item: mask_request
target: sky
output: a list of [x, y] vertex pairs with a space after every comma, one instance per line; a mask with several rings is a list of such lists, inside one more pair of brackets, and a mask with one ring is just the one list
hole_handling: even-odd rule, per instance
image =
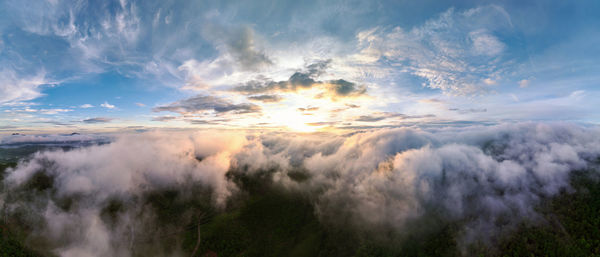
[[159, 128], [264, 129], [303, 132], [349, 130], [380, 127], [469, 125], [529, 121], [563, 121], [590, 124], [600, 123], [600, 60], [600, 1], [247, 1], [29, 1], [1, 0], [0, 5], [0, 133], [64, 133]]

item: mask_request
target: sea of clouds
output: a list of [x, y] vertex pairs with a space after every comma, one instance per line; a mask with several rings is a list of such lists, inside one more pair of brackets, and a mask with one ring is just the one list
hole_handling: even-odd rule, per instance
[[[159, 245], [140, 246], [139, 239], [160, 241], [151, 231], [166, 233], [169, 228], [156, 223], [158, 219], [142, 198], [154, 190], [181, 190], [181, 197], [204, 199], [217, 210], [225, 208], [229, 199], [241, 191], [228, 174], [252, 175], [268, 170], [273, 184], [284, 189], [307, 195], [314, 205], [316, 214], [323, 222], [356, 228], [368, 232], [391, 230], [401, 234], [419, 230], [410, 224], [420, 218], [433, 215], [461, 224], [459, 244], [477, 241], [492, 242], [495, 236], [516, 226], [521, 221], [543, 219], [535, 209], [540, 200], [570, 191], [570, 175], [576, 170], [595, 170], [600, 160], [600, 127], [560, 123], [520, 123], [473, 127], [428, 129], [410, 128], [378, 129], [342, 135], [263, 132], [200, 131], [196, 132], [153, 131], [140, 133], [116, 135], [111, 143], [64, 150], [41, 151], [23, 160], [14, 168], [9, 168], [4, 180], [0, 202], [4, 218], [17, 217], [29, 226], [30, 242], [61, 256], [130, 256], [143, 250], [158, 255], [184, 255], [178, 248], [171, 248], [167, 251]], [[26, 189], [41, 172], [51, 179], [50, 188], [42, 191]], [[109, 223], [104, 212], [108, 203], [116, 199], [125, 205]], [[303, 173], [307, 179], [293, 179], [292, 173]], [[64, 207], [65, 198], [70, 201], [68, 207]]]

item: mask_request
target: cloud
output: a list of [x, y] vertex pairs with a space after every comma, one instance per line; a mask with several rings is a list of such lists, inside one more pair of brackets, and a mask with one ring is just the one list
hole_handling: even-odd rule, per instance
[[303, 108], [304, 107], [297, 108], [298, 111], [305, 112], [315, 111], [319, 110], [319, 107], [309, 107], [311, 106], [307, 107]]
[[448, 110], [457, 112], [461, 114], [474, 113], [488, 112], [486, 108], [471, 108], [465, 109], [453, 108], [449, 108]]
[[109, 109], [114, 109], [115, 107], [115, 106], [110, 104], [106, 101], [99, 106]]
[[283, 91], [295, 91], [299, 88], [309, 88], [319, 83], [314, 79], [324, 72], [331, 60], [319, 62], [309, 65], [306, 70], [307, 71], [301, 72], [299, 71], [292, 74], [287, 81], [274, 82], [267, 78], [263, 78], [259, 80], [248, 81], [245, 85], [241, 85], [234, 88], [232, 91], [244, 93], [261, 93], [280, 90]]
[[331, 122], [312, 122], [306, 123], [306, 125], [311, 126], [332, 126], [338, 124], [338, 122], [333, 121]]
[[38, 113], [42, 114], [51, 115], [61, 113], [74, 111], [71, 109], [54, 108], [52, 109], [33, 109], [28, 106], [23, 109], [15, 109], [7, 110], [4, 112], [19, 113]]
[[236, 60], [244, 69], [253, 70], [258, 70], [274, 63], [269, 59], [265, 53], [257, 49], [255, 45], [255, 38], [254, 31], [249, 27], [245, 27], [232, 31], [230, 38], [228, 38], [226, 44], [228, 49], [232, 54]]
[[83, 109], [89, 108], [93, 108], [94, 106], [90, 104], [84, 104], [79, 107], [81, 108], [85, 108]]
[[421, 103], [432, 104], [437, 105], [441, 105], [446, 103], [444, 102], [446, 101], [435, 98], [432, 98], [428, 99], [419, 99], [418, 102]]
[[158, 121], [165, 122], [177, 119], [177, 117], [173, 116], [157, 116], [159, 117], [154, 117], [153, 116], [152, 121]]
[[356, 121], [365, 122], [375, 122], [390, 118], [396, 118], [394, 117], [405, 118], [409, 116], [402, 114], [398, 113], [384, 112], [382, 113], [378, 113], [371, 115], [362, 115], [357, 118], [356, 117]]
[[[12, 176], [3, 182], [16, 182], [12, 192], [20, 192], [21, 186], [33, 176], [48, 176], [56, 193], [48, 194], [44, 197], [33, 197], [46, 203], [37, 207], [30, 205], [27, 201], [8, 203], [13, 206], [20, 206], [29, 211], [35, 211], [32, 216], [22, 217], [26, 219], [32, 217], [48, 223], [40, 226], [34, 225], [36, 236], [44, 239], [49, 244], [31, 246], [46, 252], [61, 256], [130, 256], [139, 253], [150, 255], [158, 250], [170, 256], [177, 253], [177, 246], [171, 245], [168, 250], [163, 243], [149, 244], [154, 246], [146, 247], [138, 244], [174, 232], [165, 227], [148, 227], [149, 224], [160, 224], [153, 207], [149, 205], [152, 194], [159, 194], [168, 188], [182, 191], [183, 186], [189, 189], [191, 199], [203, 199], [208, 205], [222, 206], [226, 198], [236, 191], [236, 186], [225, 177], [232, 156], [245, 142], [245, 137], [220, 133], [177, 134], [179, 133], [147, 133], [143, 135], [124, 135], [109, 144], [97, 145], [65, 152], [61, 150], [41, 152], [18, 168], [11, 172]], [[188, 211], [175, 222], [191, 222], [197, 216]], [[119, 206], [111, 219], [107, 219], [106, 208], [112, 203]], [[68, 210], [59, 201], [67, 198], [75, 200]], [[174, 201], [185, 201], [186, 196], [180, 195]], [[48, 164], [52, 167], [43, 171], [37, 169]], [[145, 203], [136, 201], [135, 198], [144, 199]], [[87, 199], [79, 198], [73, 195], [80, 195]], [[2, 207], [7, 206], [3, 200]]]
[[186, 119], [186, 121], [192, 124], [199, 125], [214, 125], [219, 124], [223, 122], [227, 122], [231, 120], [227, 119], [218, 119], [208, 120], [190, 119]]
[[16, 135], [4, 136], [0, 136], [0, 145], [12, 145], [35, 144], [48, 144], [52, 145], [59, 144], [68, 144], [77, 145], [81, 146], [93, 143], [99, 143], [108, 142], [111, 138], [105, 135], [97, 134], [88, 134], [46, 135], [34, 135], [14, 134]]
[[205, 37], [213, 42], [221, 55], [220, 59], [233, 62], [237, 66], [244, 70], [257, 71], [267, 67], [273, 64], [273, 62], [259, 45], [257, 45], [257, 37], [252, 27], [246, 26], [230, 26], [214, 23], [206, 23], [203, 29], [203, 33]]
[[503, 52], [506, 46], [496, 37], [492, 35], [487, 31], [483, 29], [479, 30], [469, 32], [469, 38], [472, 44], [472, 49], [476, 55], [480, 55], [497, 56]]
[[366, 90], [366, 87], [357, 85], [356, 84], [342, 79], [337, 79], [339, 80], [332, 80], [327, 83], [330, 85], [330, 91], [334, 92], [336, 96], [345, 96], [360, 95], [365, 94]]
[[45, 71], [33, 76], [21, 76], [13, 70], [8, 69], [0, 70], [0, 105], [12, 104], [37, 98], [41, 96], [40, 87], [44, 85], [53, 84], [55, 82], [51, 82], [46, 79]]
[[54, 109], [41, 109], [38, 111], [42, 114], [51, 115], [60, 113], [65, 112], [70, 112], [74, 110], [70, 109], [64, 109], [56, 108]]
[[[326, 224], [381, 234], [397, 233], [403, 235], [422, 232], [423, 227], [411, 226], [434, 216], [457, 225], [459, 247], [466, 247], [470, 243], [487, 243], [513, 229], [524, 220], [539, 220], [543, 218], [536, 210], [541, 200], [568, 191], [571, 172], [591, 168], [600, 156], [600, 130], [596, 127], [583, 127], [567, 124], [522, 123], [491, 126], [458, 127], [426, 130], [414, 128], [380, 129], [343, 135], [299, 135], [291, 133], [247, 133], [154, 131], [138, 134], [122, 134], [110, 143], [67, 151], [59, 150], [40, 152], [8, 170], [4, 185], [11, 196], [25, 195], [28, 200], [4, 197], [2, 203], [4, 215], [45, 221], [31, 223], [31, 232], [49, 243], [36, 246], [59, 255], [76, 251], [80, 254], [122, 256], [149, 251], [148, 245], [135, 242], [166, 234], [173, 225], [173, 231], [189, 226], [198, 211], [193, 203], [170, 227], [159, 222], [155, 208], [148, 208], [148, 196], [167, 190], [177, 196], [172, 200], [184, 203], [202, 201], [220, 208], [226, 207], [228, 199], [240, 192], [233, 177], [261, 174], [260, 179], [269, 181], [291, 193], [301, 195], [314, 205], [316, 215]], [[42, 173], [51, 182], [45, 194], [21, 190]], [[119, 203], [119, 212], [111, 219], [103, 218], [103, 210], [112, 202]], [[149, 248], [154, 251], [173, 251], [176, 245], [166, 246], [159, 240]], [[290, 178], [289, 173], [298, 170], [305, 172], [308, 179], [299, 181]], [[60, 207], [65, 199], [70, 199], [70, 208]], [[27, 211], [31, 216], [23, 217], [17, 210]]]
[[272, 102], [278, 102], [284, 99], [281, 96], [277, 95], [255, 95], [253, 96], [249, 96], [248, 98], [249, 100], [265, 102], [267, 103]]
[[69, 45], [65, 50], [69, 52], [69, 56], [65, 59], [66, 69], [81, 69], [91, 71], [101, 71], [108, 65], [120, 66], [126, 62], [134, 64], [127, 59], [140, 53], [134, 50], [143, 31], [146, 27], [142, 22], [138, 7], [135, 2], [120, 1], [110, 7], [106, 5], [91, 3], [83, 5], [73, 5], [67, 1], [59, 1], [52, 4], [46, 2], [29, 5], [11, 5], [11, 10], [14, 14], [15, 24], [25, 31], [42, 36], [49, 40], [58, 40]]
[[[265, 136], [260, 140], [271, 142], [259, 148], [258, 142], [248, 148], [252, 151], [240, 153], [237, 161], [240, 165], [253, 161], [250, 167], [269, 167], [271, 162], [276, 162], [282, 174], [302, 166], [311, 178], [308, 182], [295, 182], [285, 176], [273, 175], [275, 181], [314, 197], [318, 213], [322, 219], [343, 226], [354, 224], [367, 230], [384, 231], [388, 228], [393, 228], [400, 233], [412, 233], [411, 222], [430, 215], [441, 215], [446, 219], [457, 222], [464, 233], [458, 240], [460, 244], [479, 241], [487, 242], [501, 233], [509, 231], [525, 219], [540, 219], [535, 207], [541, 198], [553, 196], [569, 187], [569, 172], [584, 168], [600, 156], [597, 136], [600, 131], [596, 128], [587, 128], [561, 124], [534, 124], [527, 124], [441, 129], [428, 132], [415, 129], [383, 129], [354, 134], [337, 142], [333, 139], [329, 141], [311, 141], [307, 139], [288, 139], [283, 136]], [[276, 156], [287, 156], [282, 161]]]
[[446, 93], [459, 95], [478, 94], [487, 91], [490, 84], [495, 84], [504, 72], [507, 61], [502, 57], [507, 47], [495, 33], [512, 29], [511, 23], [506, 13], [500, 6], [484, 6], [459, 12], [451, 9], [443, 13], [438, 17], [427, 21], [422, 25], [409, 30], [398, 27], [392, 29], [374, 28], [359, 32], [357, 36], [360, 52], [353, 57], [360, 63], [369, 64], [383, 64], [392, 63], [395, 67], [402, 66], [404, 71], [425, 79], [424, 86], [434, 89], [439, 89]]
[[248, 80], [249, 77], [253, 77], [275, 64], [264, 51], [262, 42], [251, 27], [245, 26], [225, 25], [213, 22], [209, 22], [204, 24], [202, 31], [204, 38], [214, 45], [218, 53], [217, 57], [211, 58], [188, 58], [176, 69], [182, 73], [185, 83], [182, 89], [197, 90], [202, 90], [217, 86], [230, 85]]
[[115, 119], [112, 118], [98, 117], [94, 118], [91, 118], [83, 120], [82, 122], [90, 124], [103, 123], [108, 123]]
[[6, 126], [2, 125], [4, 126], [0, 126], [0, 130], [11, 130], [19, 127], [8, 125]]
[[326, 69], [331, 61], [329, 60], [317, 62], [307, 66], [305, 71], [299, 71], [292, 74], [287, 81], [273, 81], [267, 78], [263, 78], [259, 80], [254, 80], [246, 82], [245, 84], [234, 87], [232, 91], [244, 94], [253, 94], [269, 92], [294, 92], [300, 89], [308, 89], [314, 87], [321, 87], [331, 94], [331, 97], [344, 97], [359, 96], [366, 93], [366, 87], [363, 85], [359, 85], [342, 79], [323, 81], [316, 80]]
[[134, 104], [140, 107], [145, 107], [146, 105], [142, 103], [136, 103]]
[[231, 81], [242, 80], [247, 80], [247, 76], [254, 76], [258, 72], [272, 66], [274, 63], [258, 45], [257, 36], [252, 28], [247, 26], [228, 26], [212, 22], [208, 22], [203, 26], [202, 33], [205, 39], [212, 43], [215, 47], [218, 53], [216, 57], [199, 61], [199, 59], [189, 57], [176, 69], [182, 72], [186, 84], [181, 88], [193, 90], [200, 90], [209, 88], [215, 86], [231, 84]]
[[530, 80], [526, 79], [522, 79], [524, 80], [520, 80], [518, 83], [519, 87], [521, 88], [525, 88], [529, 86], [530, 82]]
[[234, 104], [222, 99], [211, 96], [198, 95], [194, 97], [169, 104], [169, 105], [157, 107], [153, 109], [155, 112], [168, 111], [184, 114], [191, 113], [197, 113], [203, 111], [213, 111], [218, 114], [231, 112], [239, 114], [248, 113], [256, 113], [261, 111], [261, 108], [257, 105], [249, 103]]
[[50, 125], [61, 126], [73, 126], [74, 124], [64, 122], [60, 121], [50, 120], [41, 120], [43, 121], [38, 121], [34, 123], [52, 124]]

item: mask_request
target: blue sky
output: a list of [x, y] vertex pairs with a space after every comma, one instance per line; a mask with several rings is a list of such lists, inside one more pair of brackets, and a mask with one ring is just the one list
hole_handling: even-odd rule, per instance
[[5, 0], [0, 3], [0, 133], [98, 131], [146, 127], [196, 128], [253, 128], [310, 131], [377, 127], [525, 121], [565, 121], [597, 124], [600, 120], [600, 60], [600, 1], [447, 1], [78, 1], [53, 0], [30, 2]]

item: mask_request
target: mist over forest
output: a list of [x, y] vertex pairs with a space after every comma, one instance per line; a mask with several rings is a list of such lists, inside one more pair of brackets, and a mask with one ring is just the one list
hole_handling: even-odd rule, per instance
[[[432, 129], [403, 128], [370, 130], [343, 135], [239, 132], [175, 132], [155, 131], [115, 135], [111, 142], [64, 149], [53, 147], [30, 154], [4, 166], [1, 200], [3, 234], [14, 238], [1, 243], [18, 245], [32, 254], [66, 256], [184, 256], [214, 253], [224, 256], [284, 255], [305, 256], [412, 256], [457, 256], [547, 253], [548, 247], [556, 254], [573, 254], [582, 256], [598, 253], [597, 225], [569, 224], [579, 213], [560, 204], [586, 204], [590, 222], [597, 222], [600, 154], [600, 132], [599, 128], [561, 123], [523, 123], [491, 126]], [[547, 237], [567, 245], [548, 245]], [[3, 142], [12, 142], [9, 135]]]

